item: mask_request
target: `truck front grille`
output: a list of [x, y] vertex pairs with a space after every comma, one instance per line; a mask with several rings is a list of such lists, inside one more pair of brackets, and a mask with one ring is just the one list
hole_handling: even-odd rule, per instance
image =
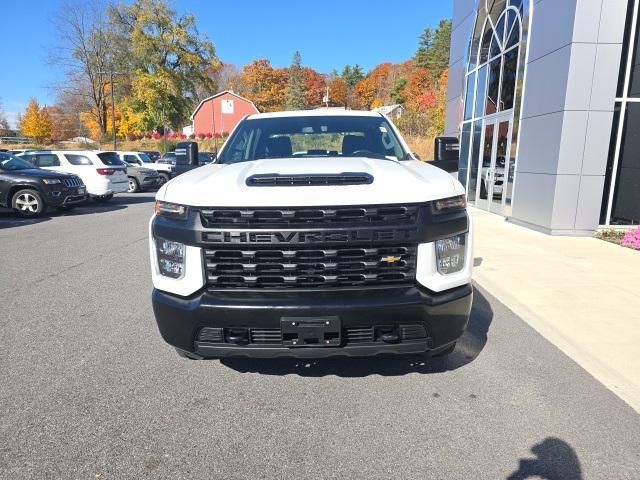
[[419, 210], [419, 205], [380, 205], [376, 206], [313, 207], [279, 208], [228, 208], [202, 209], [200, 213], [204, 228], [227, 227], [237, 228], [254, 227], [308, 227], [312, 225], [317, 228], [325, 226], [347, 225], [351, 227], [398, 224], [416, 224]]
[[207, 284], [210, 289], [231, 288], [292, 288], [391, 285], [413, 282], [415, 278], [417, 249], [415, 245], [404, 246], [325, 248], [307, 246], [279, 248], [207, 248], [204, 257]]

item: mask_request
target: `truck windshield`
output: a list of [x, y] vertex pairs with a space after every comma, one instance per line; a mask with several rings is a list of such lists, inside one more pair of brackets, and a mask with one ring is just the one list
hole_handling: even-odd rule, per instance
[[386, 118], [374, 116], [298, 116], [250, 119], [241, 123], [227, 143], [221, 155], [220, 163], [234, 163], [273, 158], [338, 157], [362, 157], [397, 160], [407, 159], [407, 154]]
[[138, 153], [138, 157], [142, 160], [143, 163], [153, 163], [153, 162], [149, 155], [145, 153]]

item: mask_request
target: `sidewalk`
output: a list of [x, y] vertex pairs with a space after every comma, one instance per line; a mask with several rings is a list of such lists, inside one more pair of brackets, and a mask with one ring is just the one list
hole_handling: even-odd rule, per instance
[[475, 223], [475, 280], [541, 334], [640, 413], [640, 253], [592, 238], [552, 237], [508, 223], [501, 217], [471, 208], [471, 214]]

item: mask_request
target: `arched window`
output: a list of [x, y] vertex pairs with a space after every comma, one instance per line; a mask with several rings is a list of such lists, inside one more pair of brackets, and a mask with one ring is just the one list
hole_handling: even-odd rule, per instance
[[[481, 6], [478, 18], [476, 29], [480, 26], [481, 36], [475, 33], [470, 48], [469, 60], [466, 77], [467, 86], [465, 98], [464, 121], [512, 109], [514, 104], [522, 35], [522, 1], [485, 1], [485, 7]], [[487, 7], [490, 2], [493, 8]], [[495, 12], [497, 6], [499, 11]]]
[[[499, 116], [508, 126], [507, 141], [509, 154], [501, 155], [500, 161], [507, 166], [492, 168], [499, 174], [507, 173], [508, 186], [500, 199], [496, 198], [494, 203], [502, 205], [502, 212], [507, 212], [511, 204], [513, 185], [513, 175], [507, 172], [514, 171], [520, 108], [522, 81], [526, 52], [526, 43], [530, 0], [478, 0], [479, 6], [468, 52], [465, 77], [464, 104], [460, 138], [460, 180], [467, 186], [469, 199], [473, 204], [479, 181], [483, 179], [481, 156], [483, 155], [481, 142], [487, 138], [485, 126]], [[500, 188], [495, 188], [494, 193], [500, 192]]]

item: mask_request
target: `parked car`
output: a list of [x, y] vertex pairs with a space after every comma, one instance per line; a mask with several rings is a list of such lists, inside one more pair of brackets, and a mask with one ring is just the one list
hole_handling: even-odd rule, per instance
[[126, 167], [115, 152], [101, 151], [45, 151], [29, 151], [17, 157], [28, 161], [36, 167], [48, 170], [75, 174], [81, 178], [86, 186], [88, 192], [95, 201], [109, 201], [114, 194], [127, 192], [129, 184], [126, 172]]
[[176, 163], [176, 156], [175, 152], [166, 152], [158, 161], [158, 163], [161, 163], [175, 165]]
[[199, 160], [199, 164], [203, 165], [216, 162], [216, 154], [213, 152], [199, 152], [198, 154]]
[[128, 193], [134, 193], [150, 189], [159, 188], [162, 184], [162, 179], [156, 170], [149, 168], [140, 166], [138, 163], [128, 163], [126, 160], [122, 163], [125, 163], [127, 167], [127, 175], [129, 179], [129, 186]]
[[170, 164], [155, 162], [144, 152], [126, 151], [120, 151], [118, 154], [120, 159], [128, 164], [137, 164], [144, 167], [156, 170], [161, 178], [161, 185], [169, 181], [174, 171], [174, 166]]
[[13, 209], [18, 215], [25, 217], [33, 217], [43, 214], [50, 207], [65, 209], [71, 209], [86, 202], [89, 197], [82, 179], [76, 175], [35, 168], [31, 163], [10, 154], [2, 152], [0, 156], [0, 206]]
[[161, 155], [160, 152], [156, 151], [145, 151], [141, 152], [144, 153], [148, 155], [150, 159], [154, 162], [156, 162], [160, 159]]

